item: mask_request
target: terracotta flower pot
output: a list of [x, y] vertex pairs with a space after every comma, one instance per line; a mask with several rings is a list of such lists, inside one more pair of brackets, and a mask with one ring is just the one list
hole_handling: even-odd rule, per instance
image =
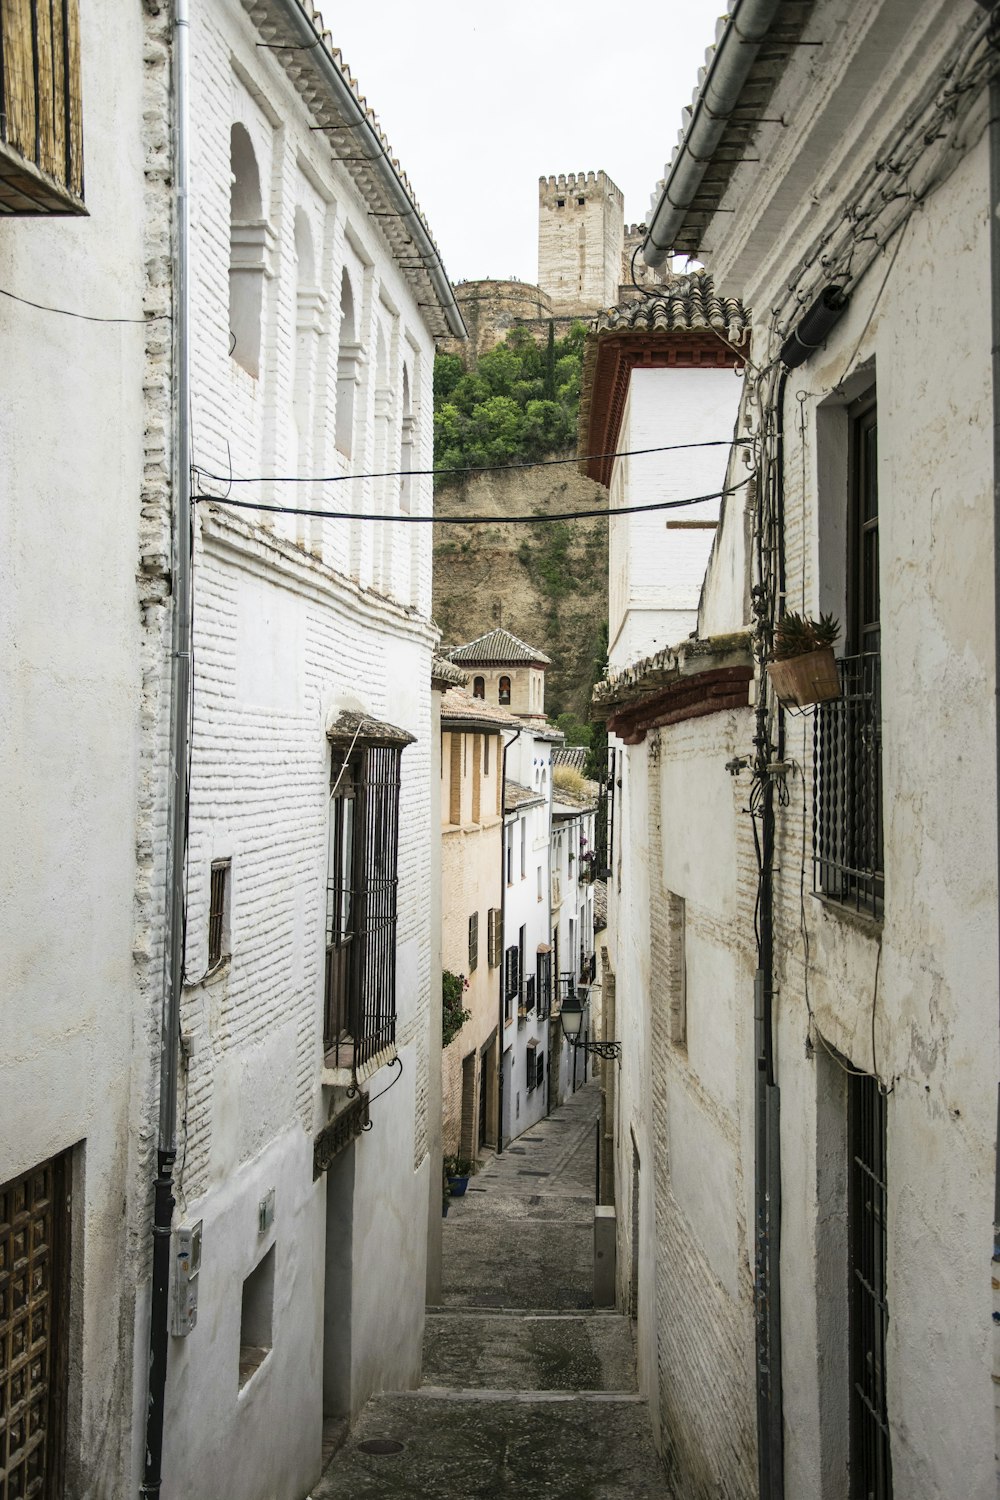
[[825, 647], [809, 653], [768, 663], [767, 672], [775, 695], [782, 704], [797, 707], [804, 707], [838, 698], [841, 692], [840, 680], [833, 648]]

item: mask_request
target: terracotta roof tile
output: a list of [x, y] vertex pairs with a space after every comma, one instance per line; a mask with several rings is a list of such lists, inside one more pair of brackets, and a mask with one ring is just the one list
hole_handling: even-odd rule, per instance
[[451, 661], [469, 664], [494, 665], [537, 663], [545, 665], [551, 664], [551, 658], [542, 651], [531, 646], [504, 628], [496, 628], [470, 642], [455, 648], [448, 653]]

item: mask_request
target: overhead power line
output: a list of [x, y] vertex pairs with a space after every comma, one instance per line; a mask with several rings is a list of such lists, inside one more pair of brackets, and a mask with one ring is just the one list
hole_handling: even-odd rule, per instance
[[543, 515], [465, 515], [460, 517], [398, 513], [343, 512], [320, 508], [294, 507], [263, 503], [252, 500], [238, 501], [228, 497], [206, 493], [197, 493], [192, 496], [193, 501], [215, 503], [229, 507], [267, 513], [318, 517], [333, 520], [347, 520], [399, 524], [429, 524], [462, 526], [484, 524], [542, 525], [562, 521], [597, 518], [610, 520], [623, 515], [676, 509], [722, 499], [743, 489], [754, 475], [748, 474], [739, 484], [710, 493], [673, 500], [613, 508], [608, 507], [556, 512]]
[[471, 475], [531, 469], [694, 449], [717, 447], [730, 447], [751, 443], [752, 439], [735, 437], [717, 440], [708, 440], [613, 452], [514, 462], [505, 464], [438, 467], [350, 474], [336, 474], [313, 476], [291, 475], [280, 476], [264, 475], [238, 477], [231, 474], [219, 474], [196, 467], [195, 472], [200, 478], [227, 485], [264, 484], [322, 484], [385, 478], [411, 478], [444, 475]]

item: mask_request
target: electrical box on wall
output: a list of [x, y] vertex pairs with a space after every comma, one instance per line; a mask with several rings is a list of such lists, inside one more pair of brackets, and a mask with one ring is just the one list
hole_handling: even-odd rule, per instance
[[172, 1236], [172, 1259], [171, 1270], [172, 1284], [171, 1331], [174, 1336], [184, 1337], [192, 1331], [197, 1322], [198, 1288], [202, 1248], [202, 1221], [194, 1225], [175, 1230]]

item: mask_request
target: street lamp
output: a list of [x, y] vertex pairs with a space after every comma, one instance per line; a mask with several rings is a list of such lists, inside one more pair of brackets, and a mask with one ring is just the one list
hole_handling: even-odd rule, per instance
[[616, 1041], [600, 1042], [579, 1040], [582, 1027], [584, 1009], [589, 999], [589, 987], [581, 986], [561, 1003], [560, 1018], [564, 1036], [573, 1048], [597, 1055], [605, 1060], [620, 1060], [621, 1050], [621, 1043]]

